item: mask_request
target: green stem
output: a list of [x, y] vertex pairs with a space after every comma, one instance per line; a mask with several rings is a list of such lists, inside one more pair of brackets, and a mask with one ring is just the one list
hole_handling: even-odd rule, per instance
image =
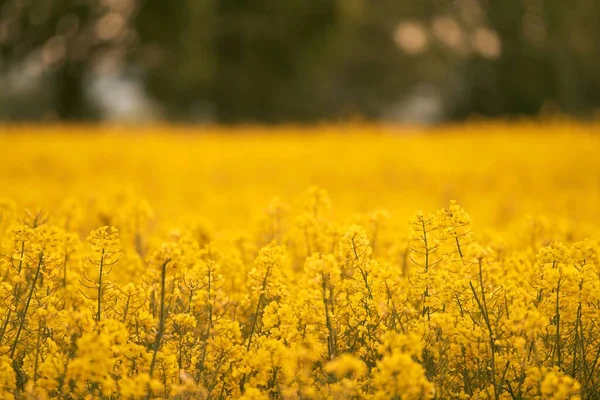
[[37, 282], [38, 278], [40, 274], [43, 263], [43, 253], [40, 253], [35, 275], [23, 312], [15, 338], [10, 354], [10, 358], [12, 359], [16, 350], [18, 343], [20, 335], [25, 324], [26, 317]]
[[162, 338], [164, 334], [165, 318], [165, 303], [164, 299], [165, 295], [166, 269], [167, 265], [170, 261], [170, 258], [162, 264], [161, 277], [161, 292], [160, 305], [159, 324], [157, 334], [153, 348], [153, 354], [149, 372], [150, 378], [152, 378], [156, 362], [157, 353], [161, 345]]
[[100, 322], [101, 318], [102, 284], [102, 283], [104, 260], [105, 249], [103, 247], [102, 251], [99, 266], [98, 291], [97, 289], [97, 305], [96, 322]]

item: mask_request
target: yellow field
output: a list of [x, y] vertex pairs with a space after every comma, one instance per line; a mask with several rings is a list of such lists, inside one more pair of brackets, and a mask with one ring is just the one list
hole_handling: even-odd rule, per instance
[[338, 399], [557, 399], [600, 398], [600, 126], [562, 122], [520, 124], [492, 123], [429, 129], [359, 126], [264, 128], [218, 128], [0, 127], [0, 399], [147, 399], [151, 398]]

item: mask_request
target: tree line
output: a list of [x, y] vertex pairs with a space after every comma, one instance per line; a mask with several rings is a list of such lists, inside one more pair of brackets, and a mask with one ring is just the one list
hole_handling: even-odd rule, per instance
[[41, 119], [47, 117], [69, 121], [102, 119], [102, 114], [87, 90], [95, 78], [112, 74], [138, 80], [162, 117], [174, 121], [188, 121], [208, 116], [214, 121], [226, 123], [248, 122], [269, 123], [336, 120], [359, 116], [368, 119], [384, 118], [413, 93], [433, 93], [441, 107], [443, 120], [460, 120], [476, 114], [491, 117], [536, 114], [551, 109], [582, 117], [591, 116], [600, 104], [600, 5], [594, 0], [419, 0], [195, 0], [0, 0], [0, 117], [4, 119]]

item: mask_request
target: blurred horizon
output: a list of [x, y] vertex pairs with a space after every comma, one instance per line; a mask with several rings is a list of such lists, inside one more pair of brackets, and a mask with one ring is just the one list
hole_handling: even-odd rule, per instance
[[167, 2], [163, 0], [0, 0], [0, 122], [96, 122], [250, 124], [313, 123], [360, 120], [430, 125], [474, 118], [515, 118], [559, 114], [582, 120], [597, 119], [600, 111], [600, 6], [593, 0], [574, 0], [568, 3], [552, 0], [427, 0], [416, 3], [406, 0], [285, 0], [184, 0]]

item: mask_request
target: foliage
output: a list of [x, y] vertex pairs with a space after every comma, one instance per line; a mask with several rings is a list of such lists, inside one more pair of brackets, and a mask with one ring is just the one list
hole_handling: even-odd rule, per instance
[[[131, 82], [139, 83], [167, 118], [186, 121], [213, 119], [222, 122], [272, 122], [333, 120], [361, 115], [370, 118], [388, 117], [414, 93], [441, 103], [442, 118], [461, 119], [474, 114], [489, 116], [535, 114], [549, 109], [589, 117], [600, 106], [600, 54], [598, 48], [600, 9], [595, 0], [552, 1], [548, 0], [505, 0], [501, 2], [478, 0], [379, 0], [310, 0], [181, 0], [173, 3], [159, 0], [1, 0], [0, 5], [0, 118], [21, 120], [42, 119], [80, 120], [103, 117], [95, 85], [110, 81], [119, 83], [103, 86], [112, 101], [130, 93], [121, 88]], [[143, 118], [155, 118], [156, 108], [149, 106]], [[402, 27], [409, 27], [404, 36]]]

